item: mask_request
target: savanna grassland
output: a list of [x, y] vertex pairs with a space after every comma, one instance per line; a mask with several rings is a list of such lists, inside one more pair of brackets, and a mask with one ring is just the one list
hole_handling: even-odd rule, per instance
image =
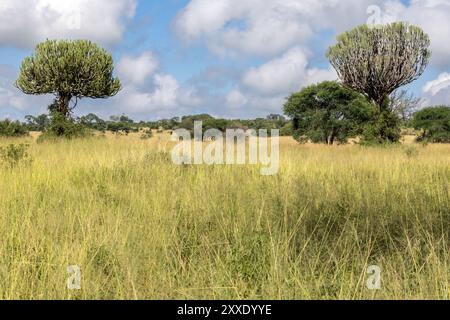
[[[0, 299], [343, 299], [401, 299], [450, 298], [450, 147], [446, 145], [401, 145], [383, 148], [370, 148], [353, 145], [331, 147], [299, 144], [290, 139], [282, 140], [280, 173], [275, 176], [261, 176], [257, 166], [174, 166], [170, 158], [167, 134], [146, 141], [134, 136], [122, 136], [37, 144], [34, 138], [0, 140], [0, 146], [23, 142], [30, 143], [29, 153], [33, 161], [13, 168], [4, 165], [0, 169]], [[367, 269], [371, 264], [381, 267], [382, 288], [374, 291], [366, 289]], [[82, 272], [82, 290], [67, 290], [68, 265], [80, 265]]]

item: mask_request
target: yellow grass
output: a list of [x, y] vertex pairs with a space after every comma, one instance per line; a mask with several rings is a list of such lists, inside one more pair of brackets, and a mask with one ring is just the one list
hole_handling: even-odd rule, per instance
[[[207, 299], [327, 299], [450, 298], [450, 260], [450, 147], [443, 145], [416, 146], [418, 154], [406, 155], [405, 146], [386, 148], [365, 148], [353, 145], [331, 147], [299, 144], [288, 138], [282, 138], [280, 174], [272, 177], [260, 176], [258, 166], [174, 166], [163, 150], [171, 151], [165, 133], [147, 141], [140, 140], [138, 136], [101, 138], [53, 143], [35, 144], [35, 138], [15, 140], [0, 140], [0, 147], [9, 143], [29, 142], [33, 164], [12, 169], [0, 166], [0, 299]], [[366, 288], [367, 268], [377, 264], [382, 270], [382, 288], [374, 291]], [[82, 290], [67, 289], [68, 265], [80, 265], [82, 272]]]

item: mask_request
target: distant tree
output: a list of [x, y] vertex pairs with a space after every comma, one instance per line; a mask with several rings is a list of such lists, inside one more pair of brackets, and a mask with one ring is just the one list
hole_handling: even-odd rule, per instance
[[134, 120], [125, 115], [122, 115], [119, 119], [120, 122], [130, 123], [134, 123]]
[[[103, 49], [91, 42], [86, 40], [66, 41], [62, 40], [58, 41], [47, 40], [37, 46], [33, 56], [25, 58], [21, 66], [19, 77], [15, 85], [24, 93], [33, 95], [52, 94], [56, 96], [55, 109], [67, 118], [76, 106], [79, 100], [85, 97], [94, 98], [106, 98], [116, 95], [121, 88], [119, 79], [113, 77], [114, 66], [112, 56]], [[74, 101], [74, 105], [70, 106], [71, 101]]]
[[431, 56], [429, 36], [419, 28], [402, 22], [387, 25], [373, 26], [362, 25], [353, 30], [339, 36], [337, 44], [329, 49], [327, 55], [331, 63], [336, 70], [343, 84], [363, 94], [374, 104], [376, 112], [374, 122], [369, 130], [373, 138], [383, 141], [397, 142], [400, 138], [400, 129], [392, 127], [400, 124], [395, 120], [396, 115], [389, 109], [389, 96], [399, 88], [414, 81], [423, 74], [429, 62]]
[[117, 122], [128, 123], [133, 124], [134, 122], [134, 120], [133, 120], [126, 115], [124, 114], [120, 115], [116, 115], [110, 116], [110, 120], [113, 122]]
[[416, 130], [423, 130], [418, 140], [439, 143], [450, 143], [450, 107], [446, 106], [439, 106], [437, 107], [432, 107], [426, 108], [415, 113], [412, 122], [413, 125]]
[[282, 121], [286, 121], [286, 119], [283, 115], [277, 114], [271, 114], [267, 116], [267, 120]]
[[192, 115], [184, 116], [181, 118], [181, 122], [185, 121], [186, 120], [199, 121], [211, 120], [215, 118], [208, 114], [199, 114], [197, 115]]
[[87, 127], [95, 130], [104, 131], [107, 129], [107, 125], [105, 121], [96, 115], [92, 113], [88, 114], [88, 115], [80, 117], [79, 122], [83, 125]]
[[301, 142], [306, 142], [308, 139], [315, 143], [323, 143], [331, 145], [336, 142], [345, 143], [350, 137], [355, 136], [360, 132], [363, 125], [372, 115], [372, 109], [371, 105], [364, 96], [351, 89], [344, 87], [336, 82], [326, 82], [309, 86], [289, 97], [284, 107], [285, 114], [293, 119], [293, 129], [294, 137]]
[[26, 124], [29, 130], [32, 131], [37, 131], [42, 132], [46, 130], [50, 124], [50, 119], [48, 115], [46, 114], [42, 114], [35, 117], [36, 116], [29, 115], [25, 116]]

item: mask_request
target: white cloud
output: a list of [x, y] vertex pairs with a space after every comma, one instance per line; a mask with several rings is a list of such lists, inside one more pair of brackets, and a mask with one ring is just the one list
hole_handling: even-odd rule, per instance
[[260, 94], [269, 95], [277, 95], [283, 93], [287, 94], [298, 90], [302, 87], [314, 83], [326, 80], [337, 80], [336, 72], [332, 69], [324, 70], [313, 68], [309, 68], [308, 63], [308, 57], [301, 48], [295, 47], [287, 52], [282, 56], [272, 60], [263, 65], [258, 68], [254, 68], [248, 71], [243, 77], [243, 83], [244, 85]]
[[73, 0], [69, 1], [53, 0], [1, 0], [0, 7], [0, 45], [24, 48], [29, 48], [48, 38], [86, 38], [104, 45], [112, 45], [121, 40], [125, 27], [125, 21], [134, 16], [137, 3], [136, 0]]
[[117, 65], [117, 70], [121, 80], [125, 83], [130, 83], [138, 85], [142, 85], [148, 78], [151, 75], [158, 69], [159, 63], [156, 58], [152, 52], [145, 52], [137, 56], [132, 56], [126, 55], [121, 58]]
[[185, 108], [195, 106], [201, 103], [195, 90], [192, 87], [180, 85], [176, 78], [171, 75], [165, 74], [159, 70], [159, 62], [152, 52], [148, 51], [136, 56], [124, 55], [118, 62], [118, 75], [124, 84], [123, 88], [119, 94], [111, 100], [110, 104], [118, 111], [133, 115], [145, 115], [147, 119], [156, 114], [160, 116], [168, 116], [179, 108]]
[[437, 79], [430, 81], [426, 83], [422, 91], [426, 94], [436, 95], [437, 94], [441, 91], [446, 89], [450, 87], [450, 73], [443, 73], [439, 75]]
[[438, 105], [450, 105], [450, 73], [444, 72], [439, 75], [436, 79], [428, 82], [424, 85], [423, 90], [423, 95], [422, 104], [423, 106]]
[[396, 21], [406, 21], [421, 27], [431, 36], [433, 53], [432, 64], [438, 67], [450, 67], [450, 42], [444, 39], [450, 39], [450, 0], [412, 0], [408, 5], [399, 0], [270, 0], [263, 1], [255, 0], [218, 0], [214, 1], [204, 0], [191, 0], [187, 6], [179, 13], [174, 24], [178, 35], [187, 42], [199, 39], [205, 40], [211, 50], [220, 55], [229, 55], [236, 56], [242, 54], [265, 56], [276, 56], [295, 46], [306, 46], [323, 31], [332, 31], [340, 33], [361, 24], [376, 20], [385, 23]]
[[51, 97], [47, 96], [32, 96], [21, 93], [14, 85], [14, 83], [17, 72], [13, 67], [6, 65], [0, 65], [0, 118], [5, 116], [5, 112], [24, 115], [31, 113], [41, 112], [45, 110], [47, 105], [51, 102]]
[[276, 55], [294, 46], [304, 44], [309, 40], [319, 31], [329, 29], [342, 31], [357, 24], [365, 23], [368, 18], [367, 9], [370, 4], [381, 4], [382, 0], [325, 0], [321, 1], [311, 0], [268, 0], [264, 1], [254, 0], [218, 0], [214, 1], [202, 0], [191, 0], [187, 6], [181, 11], [174, 23], [176, 31], [181, 38], [187, 41], [192, 41], [204, 37], [212, 50], [219, 54], [237, 54], [242, 53], [255, 55], [270, 56]]
[[239, 90], [235, 89], [234, 89], [227, 95], [226, 100], [226, 105], [231, 108], [234, 109], [240, 108], [246, 105], [248, 101], [248, 100]]

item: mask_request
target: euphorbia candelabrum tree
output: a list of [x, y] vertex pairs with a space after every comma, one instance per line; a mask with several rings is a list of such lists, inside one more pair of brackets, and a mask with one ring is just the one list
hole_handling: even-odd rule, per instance
[[[114, 66], [112, 56], [102, 48], [87, 40], [65, 41], [55, 41], [47, 40], [37, 46], [33, 56], [25, 58], [21, 66], [19, 77], [15, 85], [22, 91], [27, 94], [39, 95], [44, 94], [52, 94], [56, 96], [55, 105], [56, 111], [67, 117], [76, 106], [78, 101], [84, 97], [95, 98], [106, 98], [116, 95], [121, 89], [120, 79], [113, 77]], [[72, 100], [74, 105], [70, 106]]]
[[416, 80], [423, 74], [429, 62], [431, 56], [429, 36], [419, 28], [405, 23], [399, 22], [387, 25], [371, 26], [363, 25], [338, 37], [337, 44], [329, 49], [327, 55], [343, 84], [365, 95], [369, 100], [373, 102], [378, 119], [374, 119], [376, 129], [374, 132], [379, 140], [392, 141], [400, 137], [393, 132], [400, 129], [389, 127], [396, 124], [395, 116], [389, 108], [389, 97], [395, 90]]

